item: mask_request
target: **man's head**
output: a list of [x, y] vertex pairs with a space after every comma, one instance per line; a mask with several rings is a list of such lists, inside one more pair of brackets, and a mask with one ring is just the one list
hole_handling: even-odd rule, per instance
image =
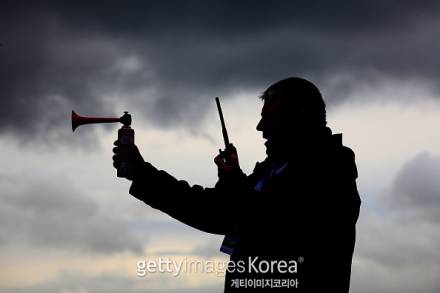
[[325, 104], [317, 87], [312, 83], [304, 79], [296, 77], [292, 77], [277, 82], [264, 91], [261, 97], [264, 103], [261, 115], [261, 119], [257, 126], [257, 130], [262, 132], [264, 138], [268, 140], [266, 144], [269, 154], [271, 145], [278, 144], [285, 144], [290, 141], [295, 136], [303, 137], [321, 131], [326, 125], [326, 115]]

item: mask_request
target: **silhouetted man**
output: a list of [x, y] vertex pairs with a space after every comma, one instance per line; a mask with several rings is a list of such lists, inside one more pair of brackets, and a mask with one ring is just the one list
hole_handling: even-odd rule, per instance
[[[218, 167], [219, 179], [214, 188], [204, 188], [198, 185], [190, 186], [186, 181], [180, 181], [163, 171], [159, 171], [149, 163], [145, 162], [135, 146], [130, 153], [135, 168], [127, 178], [133, 181], [130, 190], [130, 194], [186, 224], [206, 232], [225, 235], [221, 250], [231, 255], [225, 283], [225, 292], [247, 291], [328, 292], [349, 292], [351, 265], [355, 241], [355, 226], [359, 214], [360, 200], [356, 185], [357, 172], [353, 152], [342, 144], [342, 134], [333, 135], [326, 125], [325, 104], [318, 89], [310, 82], [300, 78], [287, 78], [272, 85], [260, 97], [265, 101], [257, 128], [265, 139], [267, 158], [255, 166], [253, 173], [247, 176], [241, 171], [236, 150], [232, 145], [228, 145], [225, 156], [217, 156], [214, 160]], [[114, 147], [114, 167], [119, 165], [118, 147]]]

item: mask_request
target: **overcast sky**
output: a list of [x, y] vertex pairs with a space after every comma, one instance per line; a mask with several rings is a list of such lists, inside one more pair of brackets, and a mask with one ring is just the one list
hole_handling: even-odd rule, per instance
[[2, 169], [0, 175], [0, 292], [222, 292], [223, 278], [207, 274], [187, 275], [176, 278], [166, 275], [136, 277], [136, 261], [168, 255], [176, 258], [226, 259], [218, 250], [222, 238], [196, 231], [152, 209], [128, 195], [129, 182], [116, 178], [111, 161], [111, 149], [119, 126], [81, 126], [73, 135], [70, 126], [71, 109], [85, 115], [120, 116], [126, 109], [132, 113], [137, 143], [146, 159], [181, 179], [208, 186], [216, 182], [216, 169], [211, 160], [222, 143], [213, 97], [220, 96], [231, 139], [237, 147], [243, 169], [249, 174], [256, 161], [264, 159], [263, 140], [255, 130], [262, 104], [258, 97], [270, 84], [290, 76], [300, 76], [311, 80], [320, 88], [327, 104], [329, 125], [336, 132], [344, 132], [344, 143], [355, 151], [360, 176], [358, 182], [363, 203], [359, 220], [352, 278], [352, 292], [438, 292], [440, 288], [440, 187], [438, 181], [440, 174], [440, 101], [439, 97], [440, 5], [438, 1], [402, 1], [307, 1], [177, 1], [173, 3], [161, 1], [2, 1], [0, 13], [0, 136]]

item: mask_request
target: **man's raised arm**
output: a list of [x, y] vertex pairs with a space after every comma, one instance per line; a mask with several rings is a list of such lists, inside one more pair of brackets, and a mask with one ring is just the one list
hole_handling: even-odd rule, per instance
[[[227, 156], [232, 157], [232, 160], [226, 160], [216, 156], [215, 161], [219, 168], [219, 181], [214, 188], [204, 188], [198, 185], [190, 186], [186, 181], [178, 180], [166, 172], [157, 169], [149, 163], [144, 161], [137, 147], [133, 144], [128, 156], [133, 163], [134, 168], [126, 178], [132, 181], [129, 193], [152, 207], [160, 210], [168, 214], [172, 217], [186, 224], [203, 231], [216, 234], [229, 234], [234, 230], [240, 205], [236, 195], [245, 197], [249, 189], [246, 176], [239, 167], [237, 154], [235, 149], [232, 145], [227, 151]], [[119, 154], [118, 143], [116, 140], [114, 149], [113, 164], [116, 169], [119, 165]]]

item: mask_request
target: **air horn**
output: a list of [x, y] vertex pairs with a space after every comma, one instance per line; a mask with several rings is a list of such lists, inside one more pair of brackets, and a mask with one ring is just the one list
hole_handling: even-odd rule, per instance
[[130, 127], [131, 123], [131, 115], [126, 111], [125, 110], [124, 115], [119, 118], [96, 117], [87, 117], [78, 115], [75, 111], [72, 110], [71, 118], [72, 122], [72, 131], [76, 131], [75, 130], [78, 126], [86, 124], [103, 123], [110, 123], [119, 122], [123, 124], [125, 126]]
[[117, 176], [126, 178], [130, 173], [132, 169], [132, 162], [128, 158], [128, 148], [134, 144], [134, 130], [130, 126], [132, 121], [131, 116], [126, 110], [121, 118], [105, 117], [91, 117], [81, 116], [76, 113], [72, 110], [71, 118], [72, 124], [72, 131], [74, 132], [77, 127], [81, 125], [87, 124], [104, 123], [110, 123], [119, 122], [124, 125], [118, 130], [119, 152], [120, 160], [119, 165], [117, 169]]

